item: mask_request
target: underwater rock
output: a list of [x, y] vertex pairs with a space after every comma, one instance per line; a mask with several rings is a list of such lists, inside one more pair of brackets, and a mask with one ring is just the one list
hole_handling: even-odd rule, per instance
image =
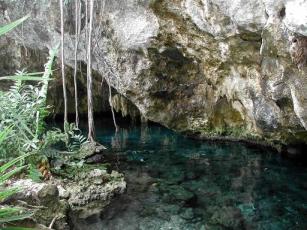
[[149, 190], [155, 190], [155, 184], [156, 180], [154, 178], [150, 177], [148, 173], [144, 172], [130, 172], [129, 174], [125, 175], [125, 178], [128, 184], [133, 184], [133, 186], [129, 185], [132, 186], [129, 188], [134, 190], [132, 191], [139, 192], [145, 192]]
[[165, 172], [163, 173], [165, 173], [165, 177], [167, 177], [168, 178], [167, 183], [172, 184], [178, 184], [183, 181], [184, 181], [184, 172], [176, 168], [171, 168]]
[[184, 219], [185, 219], [189, 220], [194, 218], [193, 208], [192, 210], [192, 208], [188, 208], [184, 210], [185, 211], [181, 213], [180, 216]]
[[225, 207], [219, 208], [221, 207], [216, 207], [216, 211], [212, 216], [210, 220], [210, 223], [218, 225], [221, 225], [228, 228], [235, 229], [242, 229], [244, 221], [244, 220], [239, 209], [232, 207]]
[[191, 192], [183, 188], [182, 186], [178, 185], [174, 185], [160, 184], [159, 187], [160, 191], [165, 194], [163, 197], [165, 200], [171, 203], [176, 202], [183, 202], [183, 203], [187, 202], [196, 196]]

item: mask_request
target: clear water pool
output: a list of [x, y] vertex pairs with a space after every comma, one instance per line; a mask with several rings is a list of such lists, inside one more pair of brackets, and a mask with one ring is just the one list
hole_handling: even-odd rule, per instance
[[111, 121], [104, 121], [96, 127], [99, 141], [115, 151], [112, 157], [114, 168], [124, 173], [127, 179], [128, 185], [127, 193], [114, 199], [114, 201], [102, 214], [101, 222], [87, 222], [87, 229], [129, 230], [142, 229], [184, 229], [207, 230], [238, 229], [263, 229], [272, 230], [307, 229], [307, 173], [306, 168], [296, 162], [281, 158], [278, 154], [265, 150], [251, 148], [239, 143], [214, 143], [202, 142], [188, 139], [162, 127], [154, 125], [139, 127], [133, 126], [124, 128], [115, 136]]

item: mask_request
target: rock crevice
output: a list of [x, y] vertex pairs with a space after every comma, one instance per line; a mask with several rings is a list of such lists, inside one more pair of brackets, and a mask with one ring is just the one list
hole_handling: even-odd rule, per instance
[[[138, 109], [143, 117], [181, 132], [198, 133], [205, 137], [224, 136], [265, 140], [270, 143], [287, 143], [307, 142], [307, 111], [306, 42], [307, 30], [306, 26], [307, 8], [307, 0], [198, 0], [152, 1], [122, 0], [101, 2], [97, 3], [95, 21], [94, 70], [105, 78], [117, 92], [131, 101]], [[21, 34], [21, 28], [7, 37], [26, 47], [44, 52], [59, 41], [58, 8], [57, 1], [36, 1], [1, 1], [1, 5], [5, 4], [4, 12], [13, 20], [15, 15], [30, 13], [32, 18], [23, 25], [23, 43], [15, 34]], [[69, 31], [68, 22], [65, 37], [66, 64], [72, 66], [74, 37]], [[83, 29], [78, 58], [81, 63], [85, 61], [85, 44]], [[66, 6], [66, 18], [70, 20], [74, 5]], [[4, 18], [0, 15], [0, 22], [5, 23]]]

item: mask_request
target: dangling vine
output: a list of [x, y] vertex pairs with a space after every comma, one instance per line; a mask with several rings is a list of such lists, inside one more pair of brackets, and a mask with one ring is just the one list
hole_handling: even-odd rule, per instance
[[74, 94], [75, 100], [75, 122], [77, 129], [79, 126], [79, 122], [78, 103], [78, 97], [77, 78], [77, 69], [78, 71], [77, 61], [78, 47], [80, 38], [81, 30], [81, 4], [80, 0], [75, 0], [75, 40], [74, 67], [74, 88], [75, 96]]
[[66, 81], [65, 74], [64, 55], [64, 3], [63, 1], [65, 0], [60, 0], [60, 4], [61, 20], [61, 66], [62, 82], [63, 88], [64, 106], [64, 130], [66, 125], [68, 122], [67, 113], [67, 100]]
[[88, 32], [87, 56], [87, 85], [88, 115], [88, 141], [93, 142], [94, 142], [95, 133], [94, 124], [93, 104], [92, 87], [92, 38], [93, 22], [93, 18], [94, 0], [89, 0], [89, 17]]

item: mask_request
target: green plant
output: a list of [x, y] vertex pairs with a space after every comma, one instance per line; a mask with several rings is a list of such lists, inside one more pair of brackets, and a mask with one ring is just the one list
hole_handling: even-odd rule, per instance
[[6, 127], [4, 130], [0, 131], [0, 147], [2, 144], [6, 139], [9, 135], [12, 129], [12, 127]]
[[20, 80], [37, 81], [42, 81], [42, 77], [40, 76], [45, 72], [40, 72], [28, 73], [23, 70], [24, 71], [17, 71], [17, 73], [13, 76], [6, 76], [0, 77], [0, 80]]
[[10, 197], [20, 191], [21, 191], [21, 188], [17, 187], [10, 188], [6, 188], [5, 185], [8, 179], [15, 175], [27, 167], [28, 166], [22, 165], [24, 166], [15, 166], [19, 163], [23, 161], [26, 157], [30, 155], [31, 154], [26, 154], [17, 158], [16, 158], [5, 164], [0, 167], [0, 224], [1, 230], [4, 226], [4, 224], [14, 221], [21, 220], [29, 217], [33, 215], [33, 212], [30, 211], [20, 207], [14, 207], [6, 205], [3, 205], [3, 202], [7, 200]]
[[7, 25], [0, 27], [0, 36], [1, 36], [9, 32], [22, 23], [27, 19], [29, 18], [29, 15], [26, 16], [11, 23]]
[[43, 175], [41, 173], [36, 167], [35, 165], [31, 164], [30, 163], [29, 170], [29, 176], [28, 176], [32, 181], [37, 182], [42, 182]]
[[[11, 177], [25, 168], [26, 166], [15, 167], [16, 163], [23, 161], [25, 157], [31, 154], [25, 154], [5, 164], [0, 167], [0, 226], [3, 230], [4, 225], [9, 222], [20, 220], [30, 217], [33, 213], [18, 207], [13, 207], [6, 205], [1, 205], [3, 201], [4, 201], [11, 196], [20, 191], [20, 188], [14, 187], [16, 188], [5, 188], [4, 186], [7, 180]], [[13, 133], [15, 126], [15, 124], [8, 122], [9, 123], [1, 122], [0, 125], [0, 151], [2, 152], [3, 148], [3, 144], [9, 139], [13, 137]], [[30, 16], [28, 15], [18, 20], [0, 28], [0, 36], [10, 31], [23, 22]], [[0, 93], [0, 99], [5, 94], [0, 92]]]
[[66, 123], [66, 131], [64, 132], [58, 128], [54, 128], [47, 131], [44, 135], [42, 139], [43, 144], [39, 151], [42, 156], [49, 158], [59, 158], [66, 159], [69, 155], [72, 156], [72, 154], [77, 152], [86, 141], [86, 137], [82, 135], [81, 131], [76, 127], [74, 123]]
[[83, 136], [79, 128], [78, 129], [74, 123], [68, 124], [67, 122], [66, 126], [66, 130], [67, 140], [66, 145], [67, 149], [71, 152], [74, 152], [80, 149], [81, 145], [87, 141], [85, 136]]
[[12, 135], [0, 146], [2, 157], [6, 157], [9, 155], [18, 155], [23, 152], [27, 152], [39, 149], [42, 135], [45, 131], [45, 125], [44, 120], [48, 113], [48, 107], [46, 103], [48, 84], [52, 71], [52, 66], [57, 50], [58, 49], [51, 49], [48, 61], [45, 65], [45, 69], [39, 83], [35, 85], [27, 85], [23, 84], [23, 81], [28, 80], [32, 80], [32, 75], [36, 75], [39, 73], [28, 74], [23, 71], [18, 72], [12, 79], [14, 79], [15, 83], [8, 92], [0, 92], [0, 131], [5, 129], [7, 127], [12, 127]]
[[[45, 65], [45, 72], [28, 73], [24, 71], [19, 71], [13, 76], [8, 76], [0, 77], [0, 80], [13, 80], [15, 82], [8, 92], [0, 92], [0, 150], [1, 158], [11, 157], [15, 155], [20, 155], [20, 156], [1, 166], [0, 169], [0, 229], [28, 229], [26, 228], [6, 227], [6, 223], [24, 219], [30, 217], [34, 213], [19, 207], [15, 207], [3, 204], [7, 199], [21, 190], [19, 187], [10, 188], [6, 188], [5, 185], [10, 178], [25, 169], [27, 166], [23, 164], [26, 157], [32, 154], [32, 151], [37, 152], [43, 146], [42, 142], [42, 138], [45, 131], [44, 120], [48, 113], [48, 108], [46, 101], [48, 85], [52, 72], [52, 66], [58, 48], [50, 50], [50, 55]], [[30, 16], [26, 16], [18, 20], [0, 28], [0, 36], [8, 32], [26, 20]], [[29, 169], [30, 173], [29, 177], [38, 181], [41, 175], [33, 164]], [[39, 83], [34, 85], [26, 85], [22, 83], [25, 81], [39, 81]]]

